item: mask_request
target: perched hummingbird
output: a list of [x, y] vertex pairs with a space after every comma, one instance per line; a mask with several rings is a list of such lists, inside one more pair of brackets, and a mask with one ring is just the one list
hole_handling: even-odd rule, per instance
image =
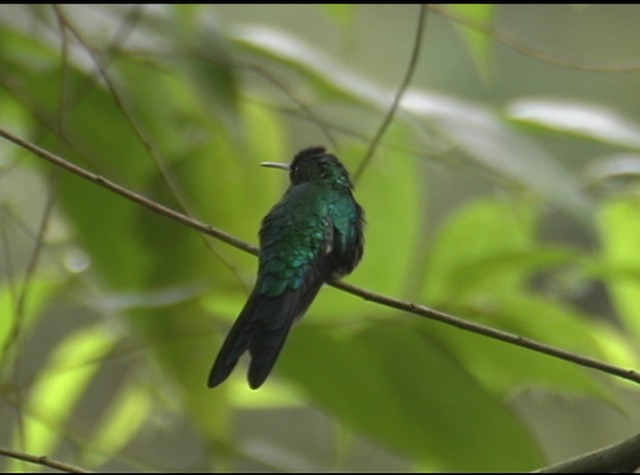
[[225, 340], [209, 375], [208, 386], [215, 387], [224, 381], [232, 371], [243, 353], [248, 350], [251, 357], [248, 374], [250, 388], [257, 389], [262, 385], [272, 369], [283, 346], [292, 324], [304, 314], [322, 286], [328, 279], [344, 276], [354, 269], [362, 257], [364, 212], [352, 195], [353, 186], [347, 171], [337, 158], [320, 146], [301, 150], [290, 164], [263, 162], [263, 166], [281, 168], [289, 171], [290, 185], [283, 197], [263, 219], [259, 235], [261, 248], [257, 281], [252, 292]]

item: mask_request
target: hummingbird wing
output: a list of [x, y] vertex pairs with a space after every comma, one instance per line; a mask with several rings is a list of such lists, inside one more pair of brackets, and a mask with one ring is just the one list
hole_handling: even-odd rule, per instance
[[332, 271], [331, 251], [334, 244], [333, 225], [327, 215], [320, 213], [318, 209], [300, 209], [293, 215], [284, 199], [264, 219], [260, 233], [261, 251], [257, 283], [249, 298], [227, 337], [212, 368], [208, 383], [209, 387], [214, 387], [223, 382], [232, 371], [241, 355], [248, 349], [251, 355], [248, 378], [250, 387], [256, 389], [263, 383], [272, 369], [283, 346], [292, 324], [303, 315]]

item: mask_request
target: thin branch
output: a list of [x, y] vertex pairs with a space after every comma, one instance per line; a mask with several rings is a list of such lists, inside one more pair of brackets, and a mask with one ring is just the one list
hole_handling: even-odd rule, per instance
[[[6, 340], [0, 352], [0, 361], [6, 360], [13, 347], [16, 349], [11, 368], [15, 379], [22, 368], [20, 354], [17, 350], [21, 343], [25, 320], [27, 316], [26, 308], [32, 286], [32, 281], [36, 272], [43, 251], [46, 231], [50, 222], [56, 198], [59, 169], [52, 169], [50, 176], [50, 192], [44, 207], [33, 249], [26, 267], [22, 284], [17, 293], [13, 310], [13, 317]], [[23, 389], [21, 385], [17, 385], [16, 392], [18, 394], [17, 405], [23, 404]], [[23, 421], [20, 417], [18, 424], [18, 432], [23, 436]]]
[[[434, 320], [498, 340], [603, 372], [640, 384], [640, 373], [632, 369], [625, 369], [601, 361], [547, 345], [538, 341], [462, 319], [427, 307], [380, 294], [342, 282], [330, 282], [330, 285], [369, 301]], [[253, 255], [259, 255], [259, 249], [227, 233], [157, 203], [137, 193], [131, 191], [96, 174], [92, 173], [0, 128], [0, 136], [11, 142], [60, 167], [143, 206], [156, 213], [181, 223]]]
[[533, 473], [629, 473], [637, 471], [640, 466], [640, 434], [637, 435], [618, 443], [574, 458], [536, 471]]
[[572, 62], [552, 56], [546, 53], [537, 50], [509, 36], [498, 31], [491, 27], [460, 15], [455, 14], [439, 5], [434, 4], [430, 4], [429, 9], [455, 22], [478, 31], [511, 48], [519, 53], [545, 63], [573, 70], [592, 72], [613, 72], [620, 73], [631, 72], [640, 70], [640, 64], [618, 65], [587, 64], [585, 63]]
[[[189, 209], [186, 198], [172, 178], [164, 162], [154, 148], [142, 128], [134, 118], [125, 100], [108, 73], [107, 68], [115, 56], [111, 52], [118, 47], [115, 41], [107, 51], [108, 55], [106, 62], [101, 59], [98, 53], [85, 39], [78, 29], [65, 17], [59, 5], [53, 5], [53, 9], [62, 27], [62, 35], [68, 29], [85, 52], [90, 56], [100, 76], [106, 85], [115, 103], [133, 132], [139, 141], [147, 151], [165, 183], [178, 204], [182, 213], [189, 214]], [[240, 284], [244, 285], [237, 270], [228, 262], [222, 256], [212, 245], [210, 241], [203, 238], [204, 244], [216, 257], [236, 278]]]
[[3, 456], [44, 466], [65, 472], [72, 473], [91, 473], [91, 472], [80, 467], [65, 463], [52, 459], [47, 456], [38, 456], [18, 451], [0, 447], [0, 456]]
[[366, 290], [344, 282], [331, 282], [330, 285], [369, 301], [441, 322], [455, 327], [528, 349], [616, 376], [635, 382], [640, 384], [640, 373], [632, 369], [626, 369], [609, 364], [590, 357], [580, 355], [539, 342], [535, 340], [480, 324], [451, 315], [422, 305], [404, 301]]
[[159, 204], [137, 193], [131, 191], [99, 175], [89, 171], [14, 135], [0, 127], [0, 135], [7, 140], [62, 168], [141, 205], [156, 213], [172, 219], [242, 250], [255, 255], [259, 254], [259, 249], [229, 234], [205, 224], [191, 217]]
[[331, 133], [330, 127], [325, 122], [318, 118], [309, 105], [308, 105], [294, 94], [291, 87], [263, 68], [256, 65], [250, 64], [236, 63], [235, 67], [243, 68], [253, 72], [269, 82], [287, 96], [291, 101], [297, 105], [302, 112], [303, 117], [307, 118], [310, 122], [319, 128], [322, 133], [331, 145], [334, 150], [337, 149], [337, 143]]
[[353, 181], [356, 183], [370, 162], [381, 140], [392, 121], [398, 109], [400, 102], [410, 83], [417, 65], [425, 27], [427, 12], [426, 4], [422, 4], [420, 10], [413, 48], [408, 67], [403, 80], [397, 91], [391, 106], [384, 118], [383, 121], [371, 142], [364, 157], [353, 175]]

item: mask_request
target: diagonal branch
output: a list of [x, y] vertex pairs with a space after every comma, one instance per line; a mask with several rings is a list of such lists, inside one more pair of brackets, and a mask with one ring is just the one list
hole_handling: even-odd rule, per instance
[[[541, 342], [470, 321], [429, 308], [425, 306], [387, 296], [343, 282], [333, 281], [330, 285], [369, 301], [400, 310], [498, 340], [603, 372], [640, 384], [640, 373], [632, 369], [627, 369], [612, 365], [593, 358], [577, 354], [545, 344]], [[86, 170], [0, 128], [1, 137], [64, 169], [141, 205], [158, 214], [174, 220], [244, 251], [255, 255], [259, 255], [259, 249], [225, 232], [155, 202], [139, 194], [129, 190], [101, 176]]]
[[579, 456], [572, 459], [537, 470], [533, 473], [628, 473], [637, 471], [640, 466], [640, 434], [637, 434], [627, 439], [607, 447], [585, 454]]
[[91, 472], [80, 467], [52, 459], [47, 456], [38, 456], [27, 453], [0, 447], [0, 456], [3, 456], [35, 464], [44, 466], [68, 473], [89, 473]]
[[486, 25], [460, 15], [454, 13], [441, 5], [435, 4], [429, 4], [429, 9], [449, 19], [466, 27], [474, 29], [511, 48], [521, 54], [545, 63], [564, 68], [588, 72], [612, 72], [617, 73], [634, 72], [640, 70], [640, 64], [636, 63], [622, 64], [601, 64], [595, 63], [577, 62], [559, 58], [551, 54], [540, 51], [512, 37], [497, 30], [490, 25]]
[[569, 351], [554, 347], [535, 340], [467, 320], [418, 304], [405, 301], [366, 290], [344, 282], [334, 282], [330, 285], [367, 300], [443, 323], [468, 331], [528, 349], [616, 376], [635, 382], [640, 384], [640, 373], [632, 369], [626, 369], [609, 364], [593, 358], [573, 353]]
[[[108, 72], [108, 64], [116, 57], [111, 52], [117, 48], [118, 43], [114, 42], [107, 51], [108, 55], [106, 59], [102, 59], [92, 46], [87, 42], [81, 33], [65, 16], [60, 6], [54, 4], [53, 9], [61, 25], [61, 35], [65, 39], [65, 30], [69, 31], [82, 48], [91, 58], [100, 76], [106, 85], [115, 103], [138, 140], [144, 147], [158, 169], [161, 177], [176, 200], [182, 213], [188, 213], [188, 208], [186, 200], [175, 183], [163, 161], [152, 145], [142, 127], [138, 124], [124, 98]], [[228, 268], [241, 284], [242, 282], [236, 270], [212, 247], [210, 242], [203, 238], [205, 243], [222, 264]], [[139, 8], [134, 7], [134, 13], [138, 12]]]
[[255, 255], [259, 254], [259, 249], [229, 234], [205, 224], [191, 217], [157, 203], [135, 192], [129, 190], [95, 173], [89, 171], [12, 134], [0, 127], [0, 136], [11, 142], [56, 165], [83, 178], [139, 204], [159, 214], [179, 222], [222, 241], [244, 251]]

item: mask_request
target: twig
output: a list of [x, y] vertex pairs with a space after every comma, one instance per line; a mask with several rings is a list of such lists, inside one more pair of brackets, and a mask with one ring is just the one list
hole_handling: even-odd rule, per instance
[[408, 67], [402, 82], [397, 91], [391, 106], [386, 114], [380, 127], [371, 141], [364, 157], [353, 175], [353, 181], [356, 183], [370, 162], [384, 134], [391, 123], [398, 109], [400, 102], [410, 83], [417, 65], [424, 31], [427, 13], [426, 4], [421, 4], [414, 44]]
[[585, 356], [580, 355], [511, 333], [483, 325], [448, 314], [425, 306], [404, 301], [366, 290], [344, 282], [331, 282], [330, 285], [367, 300], [443, 323], [454, 326], [460, 329], [479, 334], [567, 361], [626, 379], [640, 384], [640, 373], [632, 369], [625, 369]]
[[154, 212], [179, 222], [254, 255], [259, 255], [259, 249], [229, 234], [205, 224], [191, 217], [157, 203], [139, 194], [129, 190], [97, 174], [91, 172], [14, 135], [0, 127], [0, 135], [7, 140], [60, 167], [111, 191], [116, 193], [149, 209]]
[[0, 455], [3, 456], [36, 464], [71, 473], [92, 473], [89, 471], [77, 466], [57, 461], [46, 456], [38, 456], [18, 451], [0, 447]]
[[[182, 213], [188, 214], [188, 208], [186, 200], [175, 183], [163, 161], [152, 145], [146, 134], [134, 118], [125, 100], [108, 73], [108, 64], [113, 60], [113, 56], [108, 57], [108, 61], [103, 61], [95, 50], [85, 39], [78, 29], [66, 18], [59, 5], [53, 5], [54, 12], [59, 20], [64, 38], [65, 29], [70, 31], [73, 36], [83, 49], [91, 58], [100, 76], [108, 88], [112, 98], [136, 137], [146, 150], [159, 171], [160, 175], [176, 200]], [[243, 282], [236, 269], [227, 262], [207, 240], [203, 238], [204, 243], [225, 267], [229, 269], [242, 285]], [[107, 52], [116, 49], [117, 43], [114, 43]]]
[[[589, 357], [579, 355], [524, 337], [459, 318], [427, 307], [380, 294], [342, 282], [330, 282], [330, 285], [369, 301], [441, 322], [465, 330], [528, 349], [629, 380], [640, 384], [640, 374], [634, 370], [621, 368]], [[146, 207], [152, 211], [181, 223], [253, 255], [259, 255], [258, 248], [209, 225], [159, 204], [137, 193], [131, 191], [103, 177], [88, 171], [0, 128], [0, 136], [48, 161], [98, 185]]]
[[519, 53], [545, 63], [573, 70], [592, 72], [615, 72], [620, 73], [638, 71], [640, 68], [640, 64], [618, 65], [586, 64], [560, 59], [539, 51], [517, 40], [494, 29], [490, 26], [485, 25], [468, 18], [455, 14], [439, 5], [434, 4], [430, 4], [429, 9], [455, 22], [478, 31], [511, 48]]

